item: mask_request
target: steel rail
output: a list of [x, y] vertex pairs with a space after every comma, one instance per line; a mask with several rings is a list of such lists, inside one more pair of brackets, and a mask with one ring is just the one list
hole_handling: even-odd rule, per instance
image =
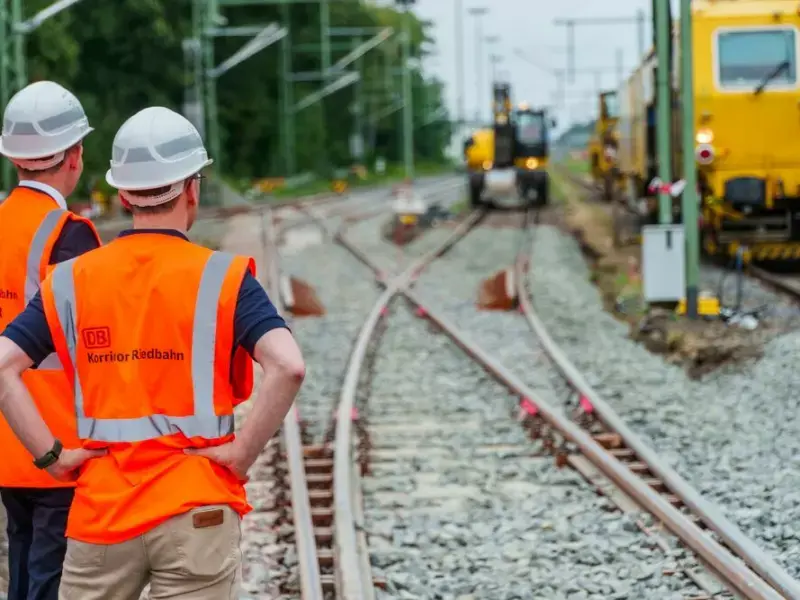
[[[719, 508], [707, 500], [671, 467], [659, 459], [657, 453], [632, 431], [613, 409], [591, 386], [554, 341], [536, 312], [531, 301], [525, 265], [528, 259], [520, 252], [515, 262], [517, 295], [526, 320], [557, 368], [576, 390], [590, 401], [599, 420], [611, 430], [619, 434], [624, 441], [665, 485], [676, 496], [688, 507], [762, 578], [788, 598], [800, 600], [800, 583], [779, 566], [772, 557], [763, 550], [723, 514]], [[800, 290], [796, 290], [779, 278], [761, 269], [750, 266], [750, 270], [755, 276], [788, 293], [800, 296]], [[574, 184], [583, 185], [578, 177], [568, 175]], [[532, 256], [532, 244], [527, 255]]]
[[749, 600], [778, 600], [782, 598], [771, 586], [758, 577], [741, 561], [730, 554], [725, 548], [710, 538], [688, 518], [608, 452], [584, 430], [551, 407], [543, 398], [542, 393], [532, 389], [484, 350], [435, 309], [423, 301], [415, 291], [404, 289], [402, 293], [414, 304], [425, 309], [428, 319], [435, 323], [460, 347], [484, 366], [495, 378], [521, 397], [531, 399], [539, 410], [539, 414], [569, 440], [574, 443], [587, 458], [621, 489], [657, 518], [693, 551], [724, 577], [731, 586]]
[[[534, 401], [542, 417], [570, 441], [602, 472], [621, 489], [657, 518], [715, 571], [721, 575], [732, 588], [749, 600], [778, 600], [782, 598], [774, 589], [706, 533], [594, 440], [587, 432], [552, 408], [550, 404], [544, 401], [541, 393], [533, 390], [457, 328], [437, 311], [433, 309], [408, 287], [430, 261], [415, 263], [399, 277], [388, 282], [380, 278], [382, 271], [368, 256], [339, 235], [337, 240], [376, 273], [378, 279], [386, 288], [381, 300], [400, 293], [417, 306], [424, 309], [428, 318], [437, 325], [463, 350], [477, 361], [500, 382], [516, 394]], [[381, 311], [376, 308], [373, 312], [376, 324]], [[431, 254], [437, 256], [444, 252], [438, 249]], [[339, 414], [346, 417], [349, 413]]]
[[[283, 439], [290, 481], [294, 537], [297, 550], [302, 600], [324, 600], [318, 556], [305, 470], [299, 422], [299, 412], [295, 402], [284, 420], [281, 433]], [[268, 208], [262, 212], [261, 229], [262, 244], [267, 260], [267, 280], [271, 298], [279, 313], [283, 313], [280, 290], [280, 273], [272, 210]]]
[[721, 510], [706, 499], [673, 469], [662, 461], [655, 452], [641, 439], [591, 386], [554, 341], [533, 307], [527, 284], [526, 264], [529, 259], [521, 253], [515, 262], [517, 294], [523, 313], [530, 327], [557, 368], [574, 389], [589, 400], [598, 419], [612, 431], [620, 435], [622, 439], [666, 486], [676, 496], [752, 568], [772, 586], [791, 599], [800, 598], [800, 582], [792, 578], [765, 552], [722, 514]]
[[[340, 566], [337, 570], [338, 588], [341, 600], [365, 600], [358, 547], [352, 489], [354, 457], [352, 453], [353, 437], [351, 416], [362, 366], [370, 340], [386, 306], [423, 267], [444, 252], [466, 234], [483, 217], [484, 211], [474, 211], [466, 220], [462, 222], [440, 246], [418, 259], [400, 274], [385, 283], [386, 289], [377, 300], [363, 324], [349, 359], [337, 409], [334, 449], [334, 488], [335, 528], [334, 539]], [[336, 232], [335, 239], [361, 260], [369, 263], [369, 258], [344, 238], [341, 229]]]
[[758, 279], [772, 287], [778, 291], [792, 296], [795, 300], [800, 299], [800, 279], [788, 277], [782, 277], [781, 275], [770, 272], [760, 267], [750, 264], [748, 264], [744, 272]]

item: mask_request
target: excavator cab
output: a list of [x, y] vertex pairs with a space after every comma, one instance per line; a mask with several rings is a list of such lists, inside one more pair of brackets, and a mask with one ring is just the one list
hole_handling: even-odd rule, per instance
[[546, 204], [549, 198], [549, 184], [547, 172], [547, 167], [549, 155], [549, 132], [556, 124], [554, 119], [549, 118], [546, 110], [542, 109], [535, 110], [524, 104], [519, 106], [515, 116], [516, 141], [515, 156], [515, 162], [518, 192], [520, 196], [531, 202]]

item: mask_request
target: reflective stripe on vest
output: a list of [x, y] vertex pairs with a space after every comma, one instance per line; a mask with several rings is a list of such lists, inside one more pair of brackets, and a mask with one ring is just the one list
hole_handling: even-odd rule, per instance
[[216, 439], [234, 433], [234, 414], [220, 416], [215, 414], [214, 399], [214, 370], [217, 321], [217, 312], [224, 281], [235, 256], [227, 253], [214, 252], [207, 262], [202, 275], [196, 302], [192, 336], [192, 377], [194, 414], [190, 416], [175, 416], [155, 414], [137, 418], [109, 419], [87, 417], [84, 408], [84, 396], [76, 366], [77, 337], [76, 324], [77, 318], [73, 270], [75, 259], [59, 264], [52, 273], [52, 291], [58, 316], [73, 366], [75, 406], [79, 438], [104, 442], [138, 442], [183, 432], [186, 437], [200, 437], [208, 439]]
[[[45, 249], [50, 238], [53, 234], [65, 211], [61, 209], [54, 209], [47, 214], [35, 233], [28, 252], [26, 268], [26, 275], [24, 287], [24, 300], [26, 307], [40, 289], [41, 284], [40, 273], [41, 265], [44, 258]], [[63, 367], [56, 353], [51, 353], [36, 368], [36, 370], [63, 370]]]

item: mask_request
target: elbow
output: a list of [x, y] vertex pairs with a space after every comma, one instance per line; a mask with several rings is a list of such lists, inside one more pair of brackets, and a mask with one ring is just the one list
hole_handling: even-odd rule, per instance
[[301, 386], [305, 378], [306, 372], [305, 362], [301, 359], [298, 360], [287, 362], [281, 365], [280, 370], [282, 375], [285, 379], [298, 387]]

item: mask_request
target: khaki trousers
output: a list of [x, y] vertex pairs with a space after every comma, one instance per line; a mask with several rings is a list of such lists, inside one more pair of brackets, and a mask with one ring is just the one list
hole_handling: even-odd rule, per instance
[[149, 594], [143, 597], [155, 600], [236, 600], [241, 581], [240, 516], [228, 506], [206, 506], [172, 518], [137, 538], [116, 544], [104, 545], [91, 544], [69, 539], [59, 591], [59, 600], [138, 600], [146, 586], [150, 584]]

